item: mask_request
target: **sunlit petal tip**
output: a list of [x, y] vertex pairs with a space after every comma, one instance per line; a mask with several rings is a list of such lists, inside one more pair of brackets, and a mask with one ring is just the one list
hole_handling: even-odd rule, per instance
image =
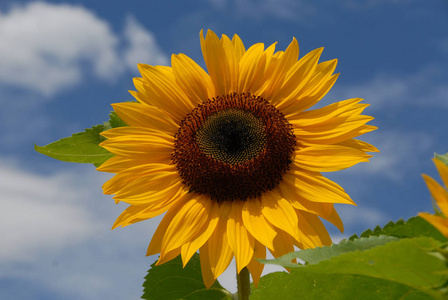
[[[137, 66], [138, 69], [140, 73], [143, 73], [144, 72], [150, 68], [151, 68], [151, 66], [147, 64], [142, 63], [138, 63]], [[140, 77], [135, 77], [134, 80], [141, 79]]]

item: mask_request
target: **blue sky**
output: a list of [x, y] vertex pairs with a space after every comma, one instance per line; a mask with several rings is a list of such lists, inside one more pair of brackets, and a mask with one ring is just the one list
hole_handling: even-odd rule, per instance
[[[259, 42], [269, 44], [278, 41], [278, 49], [285, 49], [294, 35], [299, 41], [301, 56], [318, 47], [325, 47], [322, 60], [338, 58], [337, 72], [342, 73], [334, 88], [322, 101], [322, 105], [359, 96], [372, 105], [365, 111], [376, 118], [373, 122], [379, 129], [362, 137], [382, 150], [371, 161], [328, 176], [342, 185], [359, 206], [338, 206], [347, 229], [343, 235], [329, 225], [335, 241], [380, 224], [432, 210], [429, 194], [420, 174], [425, 173], [438, 178], [431, 160], [433, 153], [448, 153], [446, 118], [448, 111], [448, 1], [386, 0], [345, 1], [263, 0], [122, 1], [17, 1], [1, 0], [0, 5], [0, 211], [0, 299], [138, 299], [142, 293], [141, 286], [146, 270], [157, 257], [145, 257], [146, 248], [160, 218], [113, 231], [109, 229], [125, 205], [115, 205], [111, 197], [102, 195], [101, 186], [109, 176], [95, 171], [93, 166], [59, 162], [34, 152], [33, 144], [43, 145], [107, 120], [112, 103], [131, 100], [132, 78], [137, 76], [137, 63], [169, 65], [171, 53], [185, 53], [204, 66], [199, 43], [199, 30], [210, 28], [218, 34], [239, 35], [247, 46]], [[225, 286], [234, 291], [233, 267], [219, 279]]]

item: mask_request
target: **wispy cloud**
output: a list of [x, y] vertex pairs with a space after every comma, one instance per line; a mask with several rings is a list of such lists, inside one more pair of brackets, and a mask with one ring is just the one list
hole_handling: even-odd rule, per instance
[[289, 19], [302, 20], [305, 16], [307, 17], [314, 14], [316, 10], [314, 5], [307, 1], [299, 0], [222, 0], [208, 0], [215, 8], [220, 9], [232, 8], [236, 13], [246, 17], [259, 18], [270, 16], [285, 19]]
[[448, 86], [444, 83], [447, 75], [447, 71], [435, 64], [431, 64], [417, 71], [400, 76], [383, 72], [378, 74], [371, 79], [353, 86], [335, 86], [334, 93], [341, 99], [347, 96], [357, 96], [366, 99], [371, 105], [368, 110], [377, 110], [411, 106], [416, 107], [448, 107]]
[[127, 41], [129, 46], [126, 49], [124, 53], [124, 62], [129, 69], [137, 71], [137, 64], [142, 63], [156, 65], [167, 65], [169, 61], [166, 55], [162, 52], [157, 43], [154, 34], [148, 31], [132, 16], [127, 16], [124, 36]]
[[[116, 207], [111, 198], [102, 195], [101, 185], [109, 176], [94, 171], [76, 167], [49, 175], [42, 175], [23, 170], [23, 168], [2, 158], [0, 162], [0, 209], [2, 213], [0, 220], [1, 251], [0, 252], [0, 280], [2, 284], [1, 299], [24, 299], [27, 293], [52, 295], [56, 299], [136, 299], [141, 296], [143, 279], [149, 266], [156, 258], [145, 257], [146, 248], [160, 218], [140, 223], [124, 229], [110, 230], [114, 220], [125, 207]], [[9, 280], [20, 282], [28, 287], [23, 292], [15, 286], [8, 287], [3, 284]]]
[[70, 178], [65, 174], [61, 173], [56, 176], [44, 177], [21, 171], [1, 160], [0, 179], [0, 189], [2, 193], [0, 200], [1, 211], [5, 212], [0, 220], [0, 227], [2, 231], [2, 250], [0, 254], [0, 261], [13, 260], [35, 260], [40, 254], [51, 250], [56, 251], [77, 243], [81, 240], [87, 239], [98, 232], [92, 229], [97, 228], [97, 222], [89, 211], [77, 203], [77, 197], [83, 197], [83, 189], [75, 191], [70, 184]]
[[400, 181], [405, 179], [408, 174], [419, 173], [422, 167], [426, 162], [425, 158], [429, 160], [434, 150], [435, 142], [434, 138], [427, 132], [423, 131], [416, 132], [412, 131], [385, 129], [380, 129], [375, 134], [371, 134], [364, 139], [377, 147], [381, 152], [375, 153], [368, 163], [358, 165], [344, 171], [344, 174], [350, 176], [354, 174], [360, 174], [386, 177], [395, 181]]
[[343, 208], [337, 209], [344, 223], [345, 228], [347, 229], [346, 231], [349, 236], [356, 233], [352, 231], [354, 227], [359, 228], [372, 229], [378, 225], [383, 226], [386, 222], [390, 220], [390, 216], [389, 216], [384, 212], [379, 210], [372, 207], [362, 206], [344, 206]]
[[[166, 63], [166, 58], [158, 47], [153, 34], [141, 26], [136, 20], [131, 17], [127, 21], [125, 31], [123, 36], [113, 32], [109, 23], [97, 16], [91, 11], [83, 7], [65, 4], [52, 4], [41, 2], [32, 2], [24, 6], [18, 6], [5, 13], [0, 13], [0, 55], [2, 59], [0, 63], [0, 83], [4, 85], [28, 89], [39, 93], [45, 96], [50, 96], [66, 88], [74, 86], [81, 82], [86, 72], [92, 72], [97, 77], [104, 80], [112, 80], [128, 68], [135, 70], [135, 61], [150, 63]], [[119, 53], [122, 45], [126, 46], [124, 53]], [[145, 47], [146, 53], [142, 52]]]
[[364, 9], [369, 9], [383, 5], [401, 5], [408, 4], [416, 1], [414, 0], [347, 0], [341, 3], [347, 7], [347, 8], [355, 10]]

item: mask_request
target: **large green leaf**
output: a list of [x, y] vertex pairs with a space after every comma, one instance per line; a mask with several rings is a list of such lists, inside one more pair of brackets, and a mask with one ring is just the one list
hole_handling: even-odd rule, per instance
[[100, 165], [105, 161], [113, 156], [110, 152], [98, 145], [101, 142], [106, 139], [98, 134], [105, 130], [104, 129], [105, 125], [98, 125], [82, 132], [74, 134], [70, 137], [64, 138], [44, 146], [39, 146], [35, 145], [35, 150], [38, 152], [62, 161], [78, 163], [91, 163], [96, 165]]
[[217, 280], [210, 289], [206, 289], [202, 279], [199, 255], [195, 254], [183, 269], [180, 256], [168, 262], [158, 266], [152, 265], [146, 277], [143, 285], [144, 289], [144, 293], [141, 299], [154, 300], [152, 299], [165, 300], [186, 299], [191, 300], [208, 299], [212, 300], [217, 299], [232, 299], [232, 294], [221, 286]]
[[420, 300], [443, 299], [430, 293], [423, 292], [411, 287], [399, 283], [381, 279], [364, 276], [347, 274], [335, 274], [315, 273], [300, 269], [296, 269], [290, 274], [283, 272], [278, 272], [265, 275], [261, 279], [258, 288], [253, 291], [250, 300], [270, 300], [274, 299], [291, 300], [303, 299], [312, 300], [341, 300], [354, 299], [371, 300], [384, 299], [393, 300], [397, 299], [404, 300]]
[[35, 150], [38, 152], [62, 161], [78, 163], [91, 163], [98, 167], [108, 159], [114, 156], [113, 154], [98, 145], [106, 139], [100, 135], [101, 132], [112, 128], [127, 126], [118, 116], [115, 112], [111, 112], [109, 121], [102, 125], [98, 125], [79, 133], [74, 134], [70, 137], [64, 138], [44, 146], [39, 146], [35, 145]]
[[[379, 236], [382, 235], [393, 236], [401, 238], [422, 237], [431, 237], [439, 241], [447, 243], [448, 239], [444, 236], [434, 227], [422, 218], [418, 217], [413, 217], [406, 222], [401, 219], [396, 222], [390, 222], [382, 228], [377, 226], [373, 231], [369, 229], [365, 231], [361, 234], [361, 237]], [[350, 237], [350, 241], [358, 238], [357, 234]]]
[[395, 237], [384, 236], [378, 237], [374, 236], [370, 238], [363, 238], [352, 241], [348, 240], [342, 240], [339, 244], [335, 244], [329, 247], [320, 247], [312, 249], [301, 250], [284, 255], [276, 259], [268, 260], [258, 260], [261, 262], [267, 264], [273, 264], [280, 265], [284, 267], [293, 268], [301, 266], [291, 261], [294, 259], [300, 259], [310, 264], [316, 264], [323, 260], [326, 260], [344, 253], [367, 250], [387, 243], [393, 241], [398, 241], [399, 239]]
[[301, 265], [291, 269], [291, 273], [270, 274], [261, 278], [258, 289], [254, 291], [252, 299], [395, 299], [443, 299], [442, 291], [448, 281], [448, 272], [446, 261], [443, 257], [434, 254], [435, 249], [440, 246], [440, 242], [432, 238], [421, 237], [419, 238], [407, 238], [391, 242], [362, 251], [347, 252], [319, 262], [317, 264]]

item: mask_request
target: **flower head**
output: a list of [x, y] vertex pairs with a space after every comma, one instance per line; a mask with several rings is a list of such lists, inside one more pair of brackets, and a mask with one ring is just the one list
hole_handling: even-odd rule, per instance
[[448, 166], [444, 164], [441, 160], [434, 158], [433, 160], [445, 186], [445, 188], [439, 184], [432, 178], [424, 174], [422, 175], [431, 194], [441, 212], [437, 215], [433, 215], [428, 213], [419, 213], [420, 218], [421, 217], [430, 223], [441, 232], [444, 236], [448, 237], [448, 193], [446, 188], [448, 187]]
[[184, 266], [196, 251], [200, 251], [201, 266], [205, 284], [209, 288], [235, 257], [238, 272], [247, 265], [256, 285], [264, 267], [254, 258], [265, 258], [267, 248], [276, 257], [294, 251], [294, 245], [302, 249], [331, 244], [331, 240], [320, 218], [329, 221], [342, 231], [344, 226], [334, 207], [335, 203], [355, 204], [341, 187], [319, 173], [341, 170], [369, 159], [367, 152], [378, 151], [374, 146], [353, 138], [377, 128], [366, 124], [372, 117], [361, 115], [367, 104], [360, 104], [362, 99], [356, 98], [338, 102], [322, 108], [310, 110], [330, 89], [338, 77], [334, 72], [337, 60], [318, 62], [323, 48], [314, 50], [299, 59], [299, 47], [295, 38], [285, 51], [275, 51], [275, 44], [265, 48], [261, 42], [246, 49], [237, 34], [231, 39], [224, 35], [220, 39], [210, 30], [204, 38], [201, 30], [200, 41], [208, 73], [185, 54], [172, 55], [171, 67], [139, 65], [142, 78], [133, 79], [137, 91], [130, 91], [138, 102], [113, 104], [114, 110], [128, 126], [109, 130], [102, 133], [107, 139], [100, 145], [116, 155], [100, 166], [99, 171], [117, 173], [103, 187], [105, 194], [115, 194], [114, 199], [131, 204], [116, 220], [114, 227], [124, 226], [166, 213], [150, 243], [147, 255], [160, 254], [159, 265], [181, 254]]

